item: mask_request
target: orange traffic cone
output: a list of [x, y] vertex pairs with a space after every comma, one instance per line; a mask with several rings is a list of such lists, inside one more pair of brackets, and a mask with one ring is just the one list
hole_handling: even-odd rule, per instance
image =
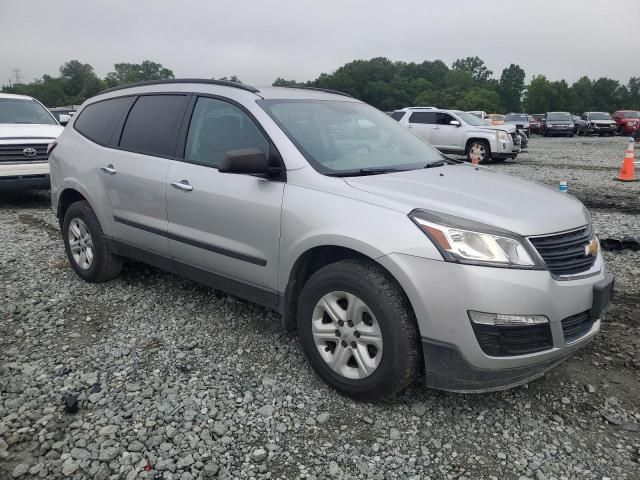
[[615, 180], [627, 182], [633, 182], [639, 180], [635, 178], [634, 167], [634, 141], [631, 137], [628, 147], [625, 152], [625, 156], [618, 176]]

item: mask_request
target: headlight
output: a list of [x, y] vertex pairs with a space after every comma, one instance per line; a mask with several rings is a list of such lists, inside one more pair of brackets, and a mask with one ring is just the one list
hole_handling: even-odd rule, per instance
[[496, 133], [498, 141], [505, 141], [503, 142], [509, 141], [509, 136], [507, 132], [500, 130], [499, 129]]
[[534, 260], [535, 254], [529, 250], [525, 240], [510, 232], [476, 222], [452, 216], [421, 210], [415, 210], [408, 215], [411, 219], [432, 241], [446, 260], [451, 262], [502, 267], [530, 268], [543, 267]]

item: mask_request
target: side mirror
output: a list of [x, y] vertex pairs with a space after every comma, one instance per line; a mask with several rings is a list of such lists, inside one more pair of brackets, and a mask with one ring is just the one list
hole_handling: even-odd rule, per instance
[[268, 159], [264, 152], [258, 149], [253, 148], [251, 149], [242, 149], [227, 151], [224, 156], [223, 160], [217, 170], [222, 173], [265, 175], [271, 173], [272, 169], [270, 168]]
[[449, 122], [449, 124], [455, 126], [459, 127], [461, 126], [460, 122], [456, 120], [453, 120]]
[[69, 122], [71, 120], [71, 116], [67, 114], [61, 114], [59, 119], [59, 123], [64, 126], [66, 126]]

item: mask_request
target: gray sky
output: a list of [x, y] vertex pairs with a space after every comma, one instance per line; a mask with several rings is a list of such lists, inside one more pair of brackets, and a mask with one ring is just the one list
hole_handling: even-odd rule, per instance
[[14, 68], [20, 68], [26, 82], [45, 74], [57, 75], [59, 66], [67, 60], [76, 59], [92, 65], [100, 78], [113, 69], [114, 62], [140, 62], [145, 59], [156, 61], [173, 70], [177, 77], [217, 77], [235, 74], [246, 83], [269, 85], [277, 76], [300, 81], [313, 79], [323, 72], [329, 73], [350, 60], [384, 56], [394, 60], [416, 61], [440, 59], [450, 65], [457, 58], [478, 55], [498, 77], [503, 68], [514, 62], [524, 68], [528, 77], [541, 72], [551, 79], [565, 79], [571, 83], [584, 74], [594, 77], [606, 76], [625, 82], [632, 76], [640, 76], [640, 0], [341, 0], [255, 0], [107, 0], [0, 0], [0, 83], [7, 83]]

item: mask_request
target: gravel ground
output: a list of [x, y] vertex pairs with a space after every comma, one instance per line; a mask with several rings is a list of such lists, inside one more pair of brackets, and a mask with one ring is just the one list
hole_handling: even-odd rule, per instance
[[[505, 392], [477, 395], [452, 394], [430, 390], [417, 383], [393, 401], [364, 404], [342, 397], [324, 385], [308, 367], [296, 338], [284, 334], [277, 314], [140, 264], [129, 263], [119, 279], [99, 286], [82, 283], [70, 269], [46, 194], [0, 195], [0, 459], [0, 478], [161, 478], [165, 479], [228, 478], [603, 479], [640, 479], [640, 252], [606, 252], [607, 267], [617, 275], [616, 297], [598, 338], [578, 355], [534, 382]], [[569, 181], [570, 192], [590, 206], [596, 228], [601, 235], [640, 235], [640, 185], [612, 182], [623, 156], [625, 138], [547, 139], [533, 137], [528, 152], [495, 168], [555, 185], [561, 180]], [[78, 394], [79, 412], [66, 414], [63, 397]]]

